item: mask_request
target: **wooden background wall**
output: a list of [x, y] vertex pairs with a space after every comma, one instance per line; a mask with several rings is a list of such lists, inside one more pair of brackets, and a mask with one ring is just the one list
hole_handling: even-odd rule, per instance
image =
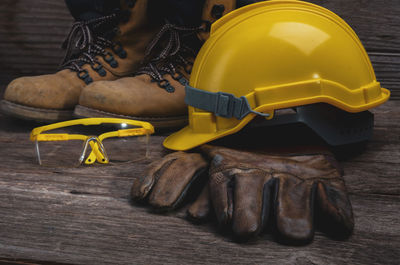
[[[0, 0], [0, 95], [11, 80], [19, 76], [48, 73], [55, 72], [64, 52], [59, 48], [70, 28], [72, 22], [63, 0]], [[344, 18], [353, 28], [357, 33], [365, 46], [372, 60], [378, 79], [384, 86], [392, 91], [392, 99], [400, 99], [400, 0], [313, 0], [313, 2], [328, 8]]]

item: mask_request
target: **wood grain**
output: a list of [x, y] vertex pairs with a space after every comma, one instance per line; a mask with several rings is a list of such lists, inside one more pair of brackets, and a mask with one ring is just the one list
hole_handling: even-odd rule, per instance
[[[220, 232], [214, 223], [194, 225], [185, 219], [185, 206], [177, 211], [166, 215], [157, 214], [143, 206], [130, 203], [129, 192], [133, 179], [141, 175], [148, 161], [139, 163], [75, 168], [47, 168], [36, 165], [32, 142], [28, 142], [29, 131], [38, 124], [27, 123], [0, 117], [0, 260], [41, 264], [48, 262], [57, 262], [61, 264], [266, 264], [397, 264], [399, 259], [400, 235], [399, 211], [400, 207], [400, 164], [400, 101], [391, 101], [375, 110], [376, 126], [374, 139], [368, 144], [365, 152], [342, 163], [345, 170], [345, 177], [353, 205], [356, 222], [355, 234], [347, 241], [334, 241], [318, 231], [313, 244], [303, 247], [282, 246], [276, 243], [270, 234], [264, 234], [255, 240], [247, 243], [237, 243], [230, 236]], [[165, 136], [153, 136], [151, 145], [152, 161], [166, 154], [160, 145]]]
[[[142, 174], [150, 160], [137, 163], [75, 168], [46, 168], [37, 165], [32, 143], [28, 141], [30, 130], [39, 124], [11, 119], [0, 115], [0, 264], [339, 264], [397, 264], [400, 259], [400, 224], [399, 220], [400, 202], [400, 101], [391, 101], [374, 110], [375, 116], [374, 138], [367, 144], [365, 152], [342, 162], [345, 172], [345, 178], [354, 209], [356, 224], [354, 235], [348, 241], [333, 241], [318, 230], [313, 244], [301, 248], [276, 244], [271, 234], [264, 234], [255, 240], [247, 243], [237, 243], [228, 235], [219, 231], [214, 223], [194, 225], [185, 219], [185, 206], [175, 212], [164, 215], [157, 214], [142, 205], [132, 204], [129, 199], [129, 191], [133, 180]], [[8, 82], [19, 76], [40, 74], [54, 72], [63, 54], [60, 46], [69, 30], [72, 21], [62, 0], [1, 0], [0, 5], [0, 96]], [[316, 0], [312, 2], [325, 6], [343, 17], [356, 31], [370, 55], [379, 81], [393, 92], [392, 99], [400, 99], [400, 2], [396, 0]], [[153, 136], [151, 145], [152, 161], [166, 154], [161, 145], [164, 135]]]

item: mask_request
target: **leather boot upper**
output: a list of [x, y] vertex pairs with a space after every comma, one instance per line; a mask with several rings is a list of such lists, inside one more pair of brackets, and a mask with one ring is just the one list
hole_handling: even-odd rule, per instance
[[145, 48], [159, 28], [157, 21], [149, 21], [147, 10], [147, 0], [122, 0], [120, 8], [110, 14], [88, 20], [80, 20], [75, 22], [64, 44], [66, 54], [61, 66], [61, 70], [54, 74], [31, 77], [21, 77], [11, 82], [5, 91], [4, 99], [14, 103], [35, 108], [54, 109], [73, 109], [77, 105], [82, 88], [95, 81], [104, 80], [114, 80], [134, 73], [143, 59]]
[[113, 82], [108, 81], [96, 82], [86, 87], [81, 94], [79, 105], [113, 115], [119, 115], [144, 118], [151, 117], [181, 116], [186, 114], [188, 108], [184, 102], [185, 93], [184, 88], [188, 82], [195, 57], [201, 46], [208, 36], [211, 23], [230, 11], [234, 10], [236, 1], [232, 0], [206, 0], [203, 8], [202, 25], [198, 27], [171, 24], [167, 22], [149, 45], [146, 53], [147, 62], [136, 72], [136, 76], [124, 78]]

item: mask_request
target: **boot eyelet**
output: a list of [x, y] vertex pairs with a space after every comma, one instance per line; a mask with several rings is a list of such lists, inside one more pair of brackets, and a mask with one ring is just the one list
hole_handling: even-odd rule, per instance
[[104, 60], [108, 63], [112, 61], [113, 59], [114, 61], [114, 59], [113, 55], [109, 52], [106, 52], [103, 56]]
[[169, 93], [171, 93], [175, 92], [175, 88], [173, 86], [169, 86], [164, 89]]
[[176, 73], [172, 76], [174, 80], [178, 81], [181, 85], [185, 86], [189, 84], [188, 80], [184, 77], [183, 76], [183, 75], [179, 73]]
[[112, 49], [114, 53], [118, 55], [121, 59], [125, 59], [127, 57], [127, 53], [123, 48], [121, 43], [116, 43], [113, 47]]
[[88, 71], [84, 69], [84, 70], [79, 71], [77, 74], [80, 79], [84, 79], [88, 77], [89, 75]]
[[117, 68], [119, 66], [118, 62], [114, 60], [115, 61], [110, 62], [110, 66], [113, 68]]
[[189, 82], [186, 78], [182, 77], [178, 80], [181, 85], [185, 86], [189, 85]]
[[117, 68], [119, 65], [117, 61], [116, 61], [114, 57], [110, 52], [106, 52], [103, 56], [104, 60], [113, 68]]
[[100, 63], [96, 62], [95, 64], [91, 65], [92, 69], [95, 71], [102, 77], [106, 76], [107, 72], [105, 71], [103, 67]]
[[119, 54], [118, 52], [118, 56], [122, 59], [126, 59], [127, 57], [127, 52], [124, 50], [122, 50]]
[[88, 85], [93, 82], [93, 80], [90, 76], [87, 70], [84, 69], [77, 72], [78, 79], [79, 78], [85, 82], [86, 84], [87, 85]]
[[169, 81], [164, 79], [165, 80], [158, 81], [158, 85], [162, 88], [164, 89], [169, 93], [173, 93], [175, 90], [175, 88], [171, 85]]

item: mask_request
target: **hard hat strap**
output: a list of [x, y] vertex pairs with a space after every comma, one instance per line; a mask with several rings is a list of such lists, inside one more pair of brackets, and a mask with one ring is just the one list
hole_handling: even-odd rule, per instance
[[230, 93], [220, 92], [215, 93], [198, 89], [187, 85], [186, 88], [186, 93], [185, 102], [186, 104], [196, 108], [211, 112], [218, 116], [226, 118], [230, 118], [235, 117], [236, 119], [241, 120], [249, 114], [252, 113], [265, 117], [270, 117], [270, 114], [265, 113], [257, 112], [251, 109], [250, 105], [246, 97], [243, 96], [239, 98]]

